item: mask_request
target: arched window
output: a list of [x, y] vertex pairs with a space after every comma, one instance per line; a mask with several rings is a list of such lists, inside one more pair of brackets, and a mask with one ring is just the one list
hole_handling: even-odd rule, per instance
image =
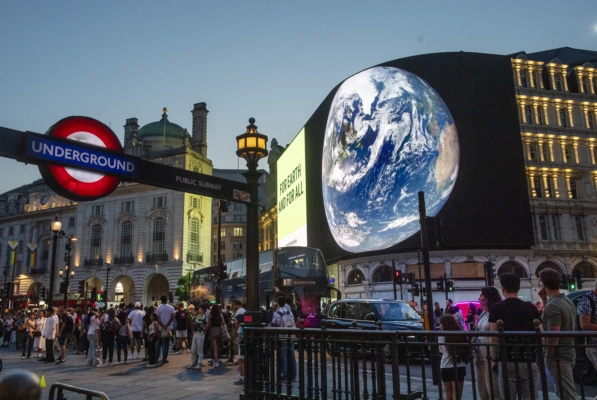
[[372, 282], [376, 283], [379, 282], [391, 282], [393, 279], [393, 268], [390, 266], [384, 265], [380, 265], [374, 272], [372, 278]]
[[125, 257], [130, 257], [132, 254], [132, 221], [126, 221], [121, 224], [120, 247], [120, 257], [124, 258]]
[[573, 268], [573, 275], [575, 274], [578, 269], [579, 271], [580, 269], [582, 278], [587, 278], [587, 279], [591, 278], [593, 279], [597, 278], [597, 269], [591, 263], [587, 262], [582, 262], [578, 264]]
[[555, 263], [550, 261], [546, 261], [546, 262], [541, 263], [538, 267], [536, 271], [536, 277], [539, 278], [540, 276], [540, 272], [546, 268], [550, 268], [555, 270], [561, 274], [563, 274], [563, 272], [561, 268], [556, 264]]
[[363, 283], [364, 281], [364, 276], [362, 272], [358, 269], [355, 269], [350, 272], [348, 276], [347, 285], [358, 285]]
[[189, 222], [189, 238], [188, 249], [189, 247], [188, 261], [202, 261], [198, 259], [199, 257], [199, 220], [196, 218], [192, 218]]
[[152, 244], [151, 248], [152, 250], [152, 255], [158, 255], [165, 254], [165, 217], [158, 217], [154, 219], [153, 225]]
[[508, 273], [511, 273], [516, 275], [520, 278], [528, 278], [528, 275], [525, 269], [521, 265], [516, 262], [512, 261], [509, 261], [501, 265], [498, 271], [498, 276]]
[[91, 252], [90, 257], [93, 261], [102, 258], [101, 250], [102, 242], [102, 226], [99, 224], [97, 224], [92, 227], [91, 234]]

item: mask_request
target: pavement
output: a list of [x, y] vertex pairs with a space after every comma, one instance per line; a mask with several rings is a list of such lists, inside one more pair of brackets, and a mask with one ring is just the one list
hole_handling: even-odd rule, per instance
[[[50, 386], [58, 382], [70, 385], [103, 392], [112, 400], [121, 399], [131, 400], [160, 399], [188, 399], [207, 398], [215, 400], [238, 400], [243, 387], [232, 383], [239, 378], [236, 364], [221, 362], [218, 368], [207, 366], [207, 360], [204, 360], [202, 372], [195, 370], [187, 370], [186, 366], [190, 364], [190, 354], [175, 355], [170, 352], [167, 364], [154, 368], [145, 368], [147, 363], [136, 360], [129, 361], [129, 364], [102, 368], [85, 366], [85, 355], [74, 355], [72, 350], [67, 351], [67, 363], [63, 365], [45, 364], [34, 358], [22, 359], [20, 350], [16, 351], [13, 343], [10, 348], [0, 348], [0, 357], [3, 362], [3, 369], [0, 376], [11, 370], [26, 369], [45, 379], [46, 387], [42, 392], [42, 399], [49, 399]], [[65, 396], [68, 400], [85, 399], [84, 395], [66, 392]], [[58, 359], [59, 353], [55, 353], [55, 358]], [[116, 350], [113, 358], [116, 360]]]

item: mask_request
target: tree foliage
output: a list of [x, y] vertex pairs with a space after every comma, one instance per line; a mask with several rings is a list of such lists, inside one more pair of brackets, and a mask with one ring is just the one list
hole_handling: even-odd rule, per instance
[[189, 272], [181, 276], [177, 283], [178, 286], [175, 293], [179, 301], [190, 301], [190, 295], [192, 279], [192, 274], [193, 273]]

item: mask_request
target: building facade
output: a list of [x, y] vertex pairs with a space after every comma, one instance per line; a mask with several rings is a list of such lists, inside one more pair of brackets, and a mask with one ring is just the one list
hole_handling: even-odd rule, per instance
[[[56, 215], [61, 222], [64, 234], [76, 237], [71, 254], [71, 269], [76, 273], [70, 280], [71, 293], [75, 292], [79, 282], [86, 281], [88, 289], [108, 290], [108, 299], [115, 301], [151, 303], [160, 297], [176, 290], [178, 281], [183, 274], [208, 264], [211, 257], [211, 198], [134, 183], [123, 183], [110, 195], [94, 201], [79, 203], [67, 200], [55, 194], [41, 180], [0, 196], [0, 254], [4, 261], [5, 282], [15, 282], [15, 293], [24, 294], [49, 288], [53, 233], [50, 226]], [[127, 119], [124, 128], [124, 148], [127, 153], [159, 163], [211, 175], [213, 166], [207, 155], [207, 111], [205, 103], [196, 103], [192, 112], [192, 134], [177, 124], [170, 122], [165, 108], [161, 120], [140, 127], [136, 118]], [[62, 257], [67, 239], [57, 238], [56, 271], [64, 268], [66, 258]], [[7, 257], [9, 242], [18, 242], [14, 263], [10, 263]], [[28, 244], [37, 249], [32, 262], [28, 254]], [[61, 279], [57, 275], [56, 294]]]

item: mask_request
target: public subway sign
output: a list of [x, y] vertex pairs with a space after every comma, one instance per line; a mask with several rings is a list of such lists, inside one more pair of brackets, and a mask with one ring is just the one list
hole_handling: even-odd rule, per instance
[[77, 201], [86, 201], [93, 200], [109, 195], [123, 181], [143, 184], [243, 203], [251, 204], [247, 184], [157, 163], [137, 157], [125, 154], [119, 140], [114, 132], [106, 125], [90, 117], [73, 116], [61, 120], [50, 128], [45, 135], [31, 132], [24, 132], [0, 127], [0, 157], [12, 158], [24, 163], [38, 165], [43, 178], [51, 189], [65, 198]]

